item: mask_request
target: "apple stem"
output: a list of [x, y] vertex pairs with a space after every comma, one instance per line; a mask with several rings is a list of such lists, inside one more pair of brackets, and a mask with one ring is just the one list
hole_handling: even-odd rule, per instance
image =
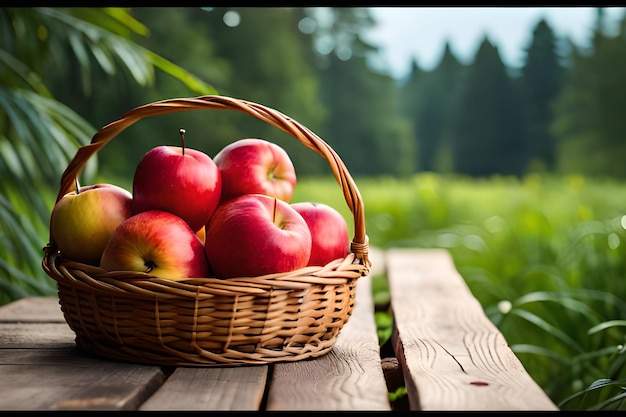
[[78, 177], [75, 177], [75, 192], [76, 194], [80, 194], [80, 187], [78, 179]]
[[184, 156], [185, 152], [185, 141], [184, 136], [186, 131], [184, 131], [186, 130], [182, 128], [179, 130], [180, 136], [181, 134], [182, 149], [182, 153]]
[[146, 261], [144, 264], [144, 265], [147, 268], [145, 272], [148, 273], [149, 273], [155, 268], [156, 264], [152, 261]]

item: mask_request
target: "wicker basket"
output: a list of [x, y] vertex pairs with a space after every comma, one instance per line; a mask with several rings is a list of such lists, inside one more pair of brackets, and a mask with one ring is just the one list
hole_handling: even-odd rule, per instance
[[369, 273], [368, 243], [365, 231], [364, 207], [357, 187], [342, 161], [332, 148], [307, 128], [276, 110], [245, 100], [213, 95], [200, 97], [163, 100], [135, 108], [97, 132], [90, 143], [81, 147], [62, 175], [57, 200], [74, 188], [74, 181], [91, 156], [122, 131], [142, 118], [186, 110], [207, 109], [238, 110], [271, 124], [289, 134], [327, 160], [354, 217], [354, 235], [349, 254], [322, 267], [307, 267], [295, 271], [254, 277], [219, 278], [193, 278], [175, 281], [132, 272], [111, 272], [62, 257], [52, 238], [44, 250], [42, 265], [45, 272], [57, 282], [60, 305], [69, 326], [75, 332], [77, 346], [104, 357], [143, 364], [193, 366], [224, 366], [293, 361], [322, 355], [332, 350], [340, 331], [352, 313], [357, 279]]

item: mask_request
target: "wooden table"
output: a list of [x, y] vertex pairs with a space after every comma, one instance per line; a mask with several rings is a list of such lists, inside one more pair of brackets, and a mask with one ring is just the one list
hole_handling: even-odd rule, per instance
[[508, 346], [503, 336], [487, 318], [456, 269], [449, 254], [442, 250], [395, 249], [384, 252], [372, 250], [374, 268], [370, 276], [361, 278], [357, 287], [357, 303], [352, 316], [342, 330], [333, 351], [321, 357], [295, 362], [224, 368], [195, 368], [136, 365], [98, 358], [75, 347], [73, 333], [65, 322], [56, 297], [38, 297], [22, 299], [0, 308], [0, 410], [337, 410], [391, 410], [374, 320], [374, 306], [371, 293], [371, 276], [385, 272], [389, 282], [394, 321], [393, 346], [408, 393], [408, 408], [415, 410], [558, 410], [528, 374]]

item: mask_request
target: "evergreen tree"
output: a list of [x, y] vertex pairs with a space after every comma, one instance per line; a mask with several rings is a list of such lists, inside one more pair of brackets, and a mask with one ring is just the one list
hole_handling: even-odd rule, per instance
[[588, 51], [575, 50], [572, 56], [573, 65], [568, 72], [562, 92], [556, 103], [557, 117], [552, 127], [558, 140], [560, 157], [559, 168], [562, 172], [572, 172], [590, 175], [606, 175], [626, 178], [626, 167], [623, 162], [626, 157], [626, 143], [623, 138], [626, 127], [626, 120], [623, 116], [623, 109], [626, 105], [626, 29], [626, 14], [621, 20], [619, 33], [610, 37], [603, 26], [602, 11], [598, 8], [598, 17], [592, 40], [592, 48]]
[[450, 168], [446, 162], [449, 157], [449, 152], [451, 132], [451, 123], [456, 117], [456, 103], [458, 91], [462, 81], [463, 71], [463, 66], [451, 52], [450, 45], [447, 41], [444, 47], [441, 61], [432, 72], [423, 72], [414, 61], [408, 81], [402, 90], [403, 100], [405, 111], [412, 123], [415, 132], [417, 169], [421, 171], [446, 171]]
[[462, 86], [464, 85], [466, 68], [453, 54], [450, 47], [450, 43], [446, 42], [442, 59], [439, 64], [435, 69], [436, 79], [436, 84], [439, 88], [441, 96], [441, 100], [438, 119], [440, 124], [437, 157], [435, 163], [438, 171], [449, 171], [452, 169], [451, 154], [451, 150], [454, 133], [453, 125], [461, 110], [458, 105], [459, 96]]
[[315, 30], [312, 34], [312, 50], [315, 56], [315, 65], [321, 70], [328, 68], [331, 64], [332, 59], [336, 58], [345, 61], [354, 56], [365, 57], [376, 54], [378, 48], [363, 40], [361, 34], [376, 25], [368, 8], [335, 7], [312, 7], [304, 10], [307, 15], [315, 21]]
[[[422, 121], [429, 120], [428, 110], [435, 108], [429, 103], [427, 89], [429, 85], [430, 73], [423, 71], [415, 60], [412, 63], [406, 82], [400, 89], [401, 100], [403, 113], [407, 116], [412, 126], [415, 136], [415, 143], [413, 157], [415, 161], [415, 171], [426, 170], [432, 169], [429, 164], [434, 158], [433, 152], [435, 142], [433, 135], [429, 135], [429, 124]], [[430, 137], [430, 141], [421, 141], [422, 138], [427, 138]]]
[[520, 89], [524, 105], [525, 127], [525, 143], [532, 168], [543, 167], [551, 172], [555, 169], [556, 159], [556, 144], [555, 139], [549, 128], [554, 118], [552, 106], [561, 89], [563, 70], [559, 62], [560, 59], [556, 52], [556, 41], [553, 31], [545, 20], [541, 19], [534, 28], [531, 44], [526, 50], [526, 61], [522, 69], [522, 75], [520, 81]]
[[365, 59], [361, 57], [354, 57], [346, 61], [331, 56], [329, 67], [322, 74], [323, 95], [322, 100], [329, 110], [326, 130], [327, 142], [339, 153], [352, 175], [357, 176], [390, 174], [395, 175], [406, 175], [413, 172], [412, 130], [407, 119], [402, 116], [397, 108], [398, 98], [395, 80], [385, 75], [372, 73], [367, 66]]
[[522, 136], [520, 130], [520, 109], [518, 96], [502, 62], [496, 47], [485, 37], [480, 46], [473, 63], [468, 69], [462, 90], [459, 93], [458, 111], [454, 130], [454, 137], [452, 145], [452, 160], [456, 172], [476, 176], [487, 176], [495, 174], [503, 174], [522, 175], [523, 160]]
[[334, 33], [338, 38], [336, 45], [347, 45], [344, 41], [352, 36], [354, 48], [349, 59], [339, 50], [329, 54], [325, 59], [326, 68], [321, 70], [322, 89], [321, 100], [328, 110], [328, 117], [325, 130], [327, 142], [339, 153], [352, 175], [405, 175], [413, 172], [413, 151], [412, 130], [408, 121], [399, 110], [398, 88], [395, 80], [388, 76], [372, 72], [367, 65], [367, 55], [374, 49], [362, 41], [359, 34], [351, 32], [365, 26], [354, 24], [355, 19], [369, 20], [363, 9], [342, 8], [335, 13], [336, 22], [328, 33]]

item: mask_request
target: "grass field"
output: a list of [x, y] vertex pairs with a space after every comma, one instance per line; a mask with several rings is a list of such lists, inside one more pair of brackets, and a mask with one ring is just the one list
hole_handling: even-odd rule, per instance
[[[497, 325], [528, 371], [561, 409], [623, 408], [624, 382], [626, 306], [626, 184], [609, 180], [589, 180], [579, 176], [564, 177], [532, 175], [521, 180], [505, 177], [480, 180], [421, 173], [409, 179], [384, 178], [356, 180], [365, 205], [367, 229], [370, 244], [381, 247], [435, 247], [450, 250], [458, 269], [492, 321]], [[338, 184], [331, 179], [304, 179], [299, 182], [294, 199], [325, 202], [342, 211], [348, 220], [352, 219]]]

